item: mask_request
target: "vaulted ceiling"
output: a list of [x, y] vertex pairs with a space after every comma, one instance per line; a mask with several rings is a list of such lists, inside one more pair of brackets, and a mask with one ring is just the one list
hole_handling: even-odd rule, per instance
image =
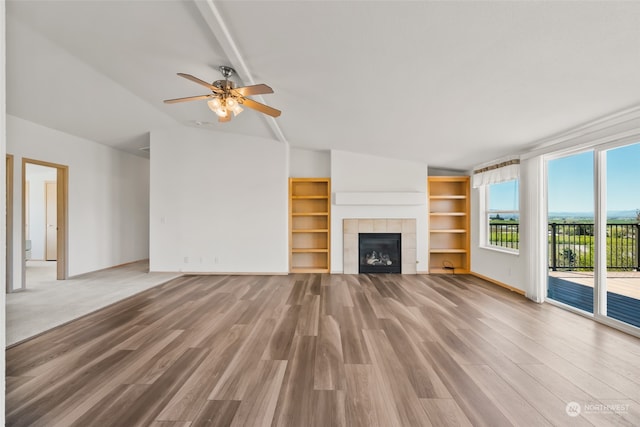
[[[186, 0], [130, 1], [8, 1], [7, 6], [7, 113], [136, 154], [148, 141], [148, 131], [177, 123], [286, 141], [292, 146], [317, 150], [337, 149], [427, 162], [431, 166], [463, 170], [493, 159], [527, 149], [537, 140], [640, 103], [640, 2], [468, 1], [201, 1]], [[232, 65], [238, 72], [238, 84], [268, 83], [276, 92], [262, 97], [262, 101], [284, 111], [276, 120], [247, 109], [229, 123], [219, 123], [204, 101], [167, 105], [161, 100], [207, 93], [206, 89], [176, 76], [176, 72], [189, 73], [208, 81], [219, 80], [218, 65]]]

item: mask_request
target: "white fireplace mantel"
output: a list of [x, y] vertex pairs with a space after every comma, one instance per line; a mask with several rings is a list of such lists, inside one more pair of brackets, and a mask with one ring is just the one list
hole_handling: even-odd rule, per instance
[[336, 192], [334, 195], [334, 205], [359, 205], [384, 206], [388, 205], [393, 206], [409, 206], [424, 205], [426, 202], [426, 194], [422, 192]]

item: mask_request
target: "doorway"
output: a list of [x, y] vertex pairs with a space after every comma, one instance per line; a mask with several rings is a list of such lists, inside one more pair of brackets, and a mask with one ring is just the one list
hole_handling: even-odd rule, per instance
[[45, 283], [56, 280], [63, 280], [68, 277], [67, 254], [67, 200], [68, 170], [67, 166], [30, 159], [23, 159], [23, 255], [23, 273], [22, 287], [26, 288], [41, 283]]
[[6, 220], [5, 224], [6, 228], [5, 255], [6, 253], [5, 285], [7, 293], [11, 292], [13, 280], [13, 228], [13, 186], [14, 160], [13, 155], [6, 155], [6, 190], [5, 194], [6, 198]]

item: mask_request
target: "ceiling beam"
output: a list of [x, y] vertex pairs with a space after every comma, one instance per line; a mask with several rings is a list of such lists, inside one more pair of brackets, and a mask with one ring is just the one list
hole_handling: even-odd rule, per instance
[[[252, 85], [256, 84], [245, 62], [218, 9], [213, 0], [208, 0], [204, 1], [194, 0], [194, 2], [214, 36], [217, 40], [229, 61], [229, 65], [235, 69], [242, 77], [242, 81], [244, 85]], [[274, 117], [263, 115], [263, 119], [267, 121], [267, 123], [278, 140], [288, 145], [288, 142]], [[252, 97], [262, 103], [266, 103], [261, 95]]]

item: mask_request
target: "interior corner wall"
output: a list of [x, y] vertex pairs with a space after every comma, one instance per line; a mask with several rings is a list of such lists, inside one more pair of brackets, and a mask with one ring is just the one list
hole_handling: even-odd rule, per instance
[[247, 273], [286, 274], [288, 270], [288, 185], [287, 145], [278, 141], [181, 126], [151, 132], [150, 267], [152, 271], [212, 273]]
[[26, 158], [64, 165], [68, 166], [69, 179], [68, 188], [68, 274], [73, 276], [147, 258], [149, 249], [149, 203], [149, 161], [89, 140], [83, 139], [12, 116], [7, 115], [7, 152], [14, 155], [14, 223], [13, 238], [14, 244], [13, 289], [19, 288], [22, 281], [22, 201], [22, 160]]
[[427, 179], [427, 164], [348, 152], [331, 150], [331, 171], [332, 193], [345, 192], [382, 192], [386, 193], [401, 192], [418, 192], [424, 195], [421, 205], [332, 205], [331, 218], [331, 270], [335, 273], [343, 273], [343, 219], [348, 218], [412, 218], [416, 220], [417, 266], [418, 273], [428, 272]]

